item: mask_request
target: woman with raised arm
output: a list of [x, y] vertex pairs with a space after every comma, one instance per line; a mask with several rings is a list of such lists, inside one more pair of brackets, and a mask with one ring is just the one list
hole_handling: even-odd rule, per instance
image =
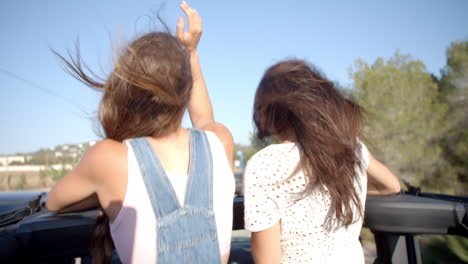
[[[399, 181], [386, 167], [372, 157], [366, 147], [359, 139], [361, 131], [361, 110], [359, 106], [342, 96], [336, 87], [314, 68], [299, 60], [288, 60], [275, 64], [266, 71], [256, 91], [253, 116], [258, 138], [272, 136], [278, 140], [281, 144], [273, 144], [256, 153], [248, 162], [244, 178], [245, 210], [245, 227], [252, 232], [251, 244], [253, 257], [256, 263], [364, 263], [363, 251], [358, 239], [362, 225], [366, 192], [373, 194], [388, 194], [400, 192]], [[372, 189], [367, 189], [367, 182], [372, 183]]]
[[[93, 263], [108, 263], [113, 243], [123, 263], [226, 263], [229, 255], [232, 224], [232, 211], [234, 192], [234, 182], [232, 170], [233, 140], [230, 131], [220, 123], [215, 122], [212, 108], [200, 67], [197, 47], [202, 31], [201, 19], [196, 10], [183, 1], [181, 7], [188, 19], [188, 31], [184, 33], [184, 18], [178, 18], [176, 37], [164, 32], [151, 32], [136, 39], [124, 50], [104, 84], [96, 82], [83, 72], [80, 57], [68, 61], [61, 57], [75, 77], [89, 85], [104, 90], [99, 110], [99, 117], [107, 137], [93, 146], [86, 152], [78, 166], [60, 180], [49, 193], [46, 206], [51, 210], [59, 212], [101, 207], [104, 213], [98, 220], [92, 253]], [[194, 129], [184, 129], [181, 124], [187, 106]]]

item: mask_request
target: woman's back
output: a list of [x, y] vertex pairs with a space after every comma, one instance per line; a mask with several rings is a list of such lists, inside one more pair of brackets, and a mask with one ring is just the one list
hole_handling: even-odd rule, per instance
[[[285, 143], [270, 145], [256, 154], [250, 159], [246, 169], [245, 178], [245, 222], [246, 228], [254, 232], [268, 229], [280, 221], [280, 238], [282, 253], [282, 263], [363, 263], [363, 253], [358, 238], [362, 224], [362, 217], [347, 227], [335, 222], [335, 226], [330, 219], [334, 219], [330, 211], [331, 198], [327, 191], [322, 191], [318, 188], [314, 188], [306, 197], [301, 196], [309, 183], [300, 167], [300, 152], [296, 143]], [[359, 184], [356, 182], [355, 187], [363, 205], [365, 200], [367, 180], [365, 170], [368, 160], [367, 148], [362, 144], [362, 154], [363, 170], [357, 168]]]
[[[137, 161], [134, 147], [126, 140], [128, 148], [128, 180], [126, 193], [123, 201], [121, 210], [114, 221], [110, 225], [111, 233], [117, 250], [124, 263], [155, 263], [157, 243], [156, 236], [156, 226], [160, 225], [154, 214], [149, 193], [145, 184], [145, 180], [140, 169], [142, 164]], [[223, 146], [219, 139], [212, 132], [204, 132], [207, 136], [209, 147], [213, 161], [213, 180], [212, 191], [213, 211], [215, 215], [216, 228], [219, 244], [219, 250], [222, 256], [229, 253], [231, 229], [232, 223], [232, 210], [224, 205], [231, 203], [234, 191], [234, 183], [230, 166], [225, 154]], [[176, 174], [166, 171], [171, 186], [177, 198], [177, 202], [183, 207], [188, 185], [189, 174]], [[156, 190], [162, 192], [161, 186], [157, 186]], [[200, 195], [195, 192], [195, 196]], [[195, 157], [194, 161], [198, 161]]]

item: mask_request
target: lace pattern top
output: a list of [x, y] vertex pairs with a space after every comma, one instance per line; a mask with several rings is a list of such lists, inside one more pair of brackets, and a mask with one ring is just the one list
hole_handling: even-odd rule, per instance
[[[358, 239], [362, 225], [362, 218], [356, 217], [357, 221], [347, 227], [337, 225], [335, 219], [330, 217], [330, 196], [327, 191], [314, 190], [304, 198], [299, 194], [307, 187], [308, 183], [299, 165], [300, 159], [300, 152], [298, 147], [294, 142], [285, 144], [273, 144], [256, 153], [249, 161], [245, 172], [244, 181], [245, 207], [245, 228], [253, 232], [261, 231], [271, 227], [280, 221], [281, 229], [280, 239], [283, 256], [281, 263], [365, 263], [362, 248]], [[364, 206], [367, 188], [367, 177], [366, 170], [368, 165], [369, 157], [366, 146], [361, 143], [361, 159], [363, 163], [361, 168], [356, 168], [359, 181], [354, 184]]]

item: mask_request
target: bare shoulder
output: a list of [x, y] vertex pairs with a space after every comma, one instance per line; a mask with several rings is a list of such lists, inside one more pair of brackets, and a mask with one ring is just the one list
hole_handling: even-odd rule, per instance
[[120, 142], [110, 139], [105, 139], [98, 142], [89, 149], [85, 154], [84, 159], [89, 159], [93, 161], [93, 163], [99, 163], [104, 164], [112, 161], [126, 156], [127, 152], [127, 147], [124, 143]]
[[118, 152], [121, 151], [126, 151], [127, 148], [125, 144], [121, 142], [111, 139], [102, 139], [104, 140], [99, 141], [91, 147], [91, 148], [87, 151], [93, 154], [103, 154], [116, 151]]
[[107, 175], [112, 175], [119, 171], [126, 171], [127, 165], [127, 147], [124, 143], [120, 142], [110, 139], [105, 139], [98, 142], [89, 149], [84, 155], [81, 163], [88, 166], [92, 173], [91, 173], [97, 180], [101, 179]]
[[208, 124], [203, 127], [202, 126], [202, 130], [205, 130], [213, 132], [223, 143], [224, 144], [229, 143], [233, 144], [233, 138], [231, 133], [227, 127], [220, 123], [215, 122], [211, 122], [213, 123]]
[[233, 169], [234, 144], [234, 140], [232, 135], [228, 128], [223, 125], [223, 124], [215, 122], [212, 122], [200, 127], [200, 129], [212, 132], [213, 133], [219, 138], [224, 147], [231, 169]]
[[223, 144], [228, 156], [232, 156], [232, 154], [234, 150], [234, 141], [233, 137], [231, 133], [227, 127], [220, 123], [215, 122], [211, 122], [199, 128], [213, 133], [218, 137]]

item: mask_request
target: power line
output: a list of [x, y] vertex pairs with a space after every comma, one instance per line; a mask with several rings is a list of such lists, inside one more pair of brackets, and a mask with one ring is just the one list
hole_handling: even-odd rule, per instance
[[[32, 87], [37, 89], [49, 95], [57, 98], [71, 105], [81, 112], [83, 114], [88, 115], [83, 106], [76, 102], [62, 95], [42, 86], [34, 82], [20, 76], [5, 69], [1, 67], [0, 68], [0, 73], [2, 73], [7, 76], [11, 78], [19, 80], [27, 84]], [[75, 114], [79, 115], [79, 114], [75, 112]]]

